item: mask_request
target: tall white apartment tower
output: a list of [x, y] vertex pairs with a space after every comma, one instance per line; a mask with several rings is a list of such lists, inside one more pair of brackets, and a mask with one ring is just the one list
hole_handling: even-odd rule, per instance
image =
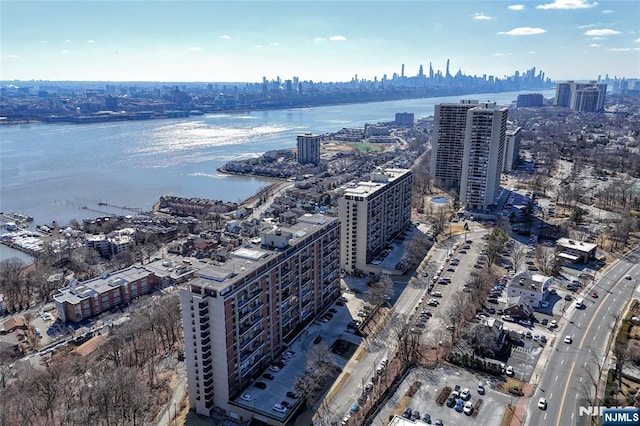
[[519, 156], [520, 145], [522, 136], [522, 128], [520, 127], [510, 126], [506, 131], [506, 140], [503, 157], [503, 166], [502, 171], [507, 172], [511, 171], [518, 160]]
[[386, 245], [390, 242], [410, 224], [412, 183], [413, 179], [413, 171], [405, 169], [383, 169], [372, 172], [370, 181], [357, 183], [348, 188], [338, 201], [339, 217], [341, 223], [340, 266], [348, 273], [368, 271], [367, 265], [379, 254], [385, 249]]
[[430, 168], [430, 172], [438, 186], [459, 190], [462, 172], [462, 163], [468, 110], [478, 105], [478, 100], [461, 100], [460, 103], [447, 103], [435, 105], [435, 111]]
[[485, 210], [494, 203], [498, 194], [500, 185], [500, 177], [503, 166], [503, 158], [505, 150], [508, 109], [497, 105], [493, 102], [486, 102], [467, 110], [467, 116], [461, 179], [460, 196], [461, 201], [467, 210]]
[[318, 165], [320, 161], [320, 141], [321, 137], [318, 135], [314, 135], [310, 133], [305, 133], [305, 134], [297, 136], [297, 147], [298, 163], [303, 164], [311, 164]]

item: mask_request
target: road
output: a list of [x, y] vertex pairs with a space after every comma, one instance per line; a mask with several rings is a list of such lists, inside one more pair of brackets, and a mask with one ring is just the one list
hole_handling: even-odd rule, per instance
[[[421, 338], [427, 344], [434, 344], [434, 337], [433, 328], [444, 328], [446, 325], [442, 318], [448, 304], [448, 297], [457, 291], [461, 291], [464, 279], [473, 268], [472, 265], [482, 246], [481, 236], [488, 232], [485, 228], [475, 225], [466, 237], [475, 241], [468, 255], [460, 256], [461, 263], [454, 274], [448, 273], [453, 279], [453, 283], [447, 286], [437, 285], [433, 290], [442, 290], [444, 297], [440, 299], [441, 305], [437, 308], [422, 306], [421, 300], [425, 294], [427, 278], [417, 279], [418, 285], [408, 284], [393, 306], [392, 317], [386, 327], [381, 330], [378, 336], [366, 340], [363, 344], [365, 352], [361, 359], [357, 362], [347, 364], [343, 372], [349, 373], [349, 378], [331, 400], [325, 412], [330, 421], [340, 421], [349, 411], [350, 406], [355, 402], [361, 394], [363, 387], [375, 374], [375, 370], [383, 358], [390, 358], [395, 350], [394, 333], [392, 324], [399, 320], [406, 321], [410, 314], [416, 313], [416, 306], [427, 308], [435, 314]], [[429, 269], [432, 273], [444, 264], [447, 253], [456, 242], [461, 242], [465, 234], [455, 236], [436, 245], [430, 252]], [[469, 257], [466, 261], [463, 256]], [[417, 273], [416, 278], [421, 276]]]
[[[583, 404], [582, 400], [587, 398], [592, 400], [596, 383], [603, 367], [614, 368], [611, 360], [607, 358], [605, 353], [617, 315], [621, 314], [627, 302], [633, 297], [638, 297], [637, 288], [640, 278], [640, 266], [637, 261], [640, 256], [639, 247], [614, 265], [596, 280], [595, 284], [585, 292], [585, 309], [576, 309], [574, 303], [567, 311], [564, 326], [554, 344], [554, 349], [550, 354], [534, 395], [530, 400], [527, 409], [527, 424], [531, 426], [553, 425], [557, 426], [585, 424], [586, 418], [579, 419], [578, 406]], [[544, 411], [537, 408], [537, 403], [540, 397], [546, 397], [549, 407]], [[568, 344], [564, 342], [565, 336], [571, 336], [572, 343]], [[596, 298], [588, 296], [595, 290], [600, 297]], [[632, 280], [626, 279], [627, 274], [631, 276]]]

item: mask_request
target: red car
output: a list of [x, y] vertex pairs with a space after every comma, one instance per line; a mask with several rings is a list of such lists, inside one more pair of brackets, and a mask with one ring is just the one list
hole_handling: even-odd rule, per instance
[[598, 298], [598, 293], [594, 291], [591, 293], [591, 297], [594, 298]]

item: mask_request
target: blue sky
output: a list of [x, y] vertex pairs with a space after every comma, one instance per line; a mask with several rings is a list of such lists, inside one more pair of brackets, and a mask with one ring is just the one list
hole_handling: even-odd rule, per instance
[[461, 70], [466, 74], [505, 76], [535, 66], [553, 80], [594, 79], [599, 75], [640, 78], [640, 0], [615, 1], [564, 0], [532, 1], [473, 1], [451, 0], [417, 1], [261, 1], [48, 1], [44, 2], [0, 0], [0, 80], [53, 80], [254, 82], [277, 77], [319, 81], [348, 81], [354, 76], [370, 79], [400, 72], [401, 64], [405, 64], [405, 75], [416, 75], [421, 63], [427, 74], [430, 61], [436, 70], [444, 70], [447, 58], [451, 61], [451, 73]]

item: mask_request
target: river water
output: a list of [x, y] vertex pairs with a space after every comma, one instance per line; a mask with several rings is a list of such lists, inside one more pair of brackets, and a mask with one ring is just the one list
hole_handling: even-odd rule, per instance
[[[80, 220], [105, 214], [133, 214], [134, 209], [149, 210], [162, 194], [197, 197], [237, 202], [245, 199], [271, 182], [267, 179], [219, 174], [216, 169], [230, 160], [255, 157], [269, 150], [296, 146], [296, 135], [304, 132], [323, 133], [336, 131], [344, 127], [360, 127], [364, 124], [393, 120], [396, 112], [414, 112], [416, 119], [432, 115], [436, 104], [467, 99], [490, 100], [507, 106], [516, 99], [519, 92], [507, 92], [409, 100], [226, 114], [211, 114], [186, 118], [78, 125], [70, 124], [37, 124], [10, 126], [0, 126], [0, 211], [21, 213], [33, 216], [36, 224], [48, 224], [54, 220], [65, 225], [71, 218]], [[545, 97], [553, 97], [553, 90], [541, 91]]]

